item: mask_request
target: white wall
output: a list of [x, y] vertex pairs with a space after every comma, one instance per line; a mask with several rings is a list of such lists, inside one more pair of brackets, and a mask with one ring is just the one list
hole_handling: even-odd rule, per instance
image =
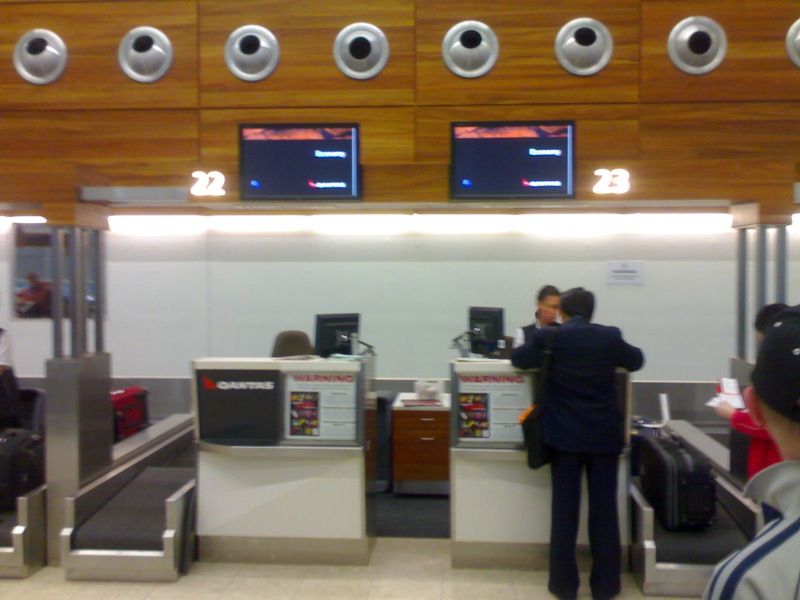
[[[107, 348], [112, 352], [114, 376], [189, 376], [189, 360], [202, 356], [262, 356], [270, 353], [275, 334], [284, 329], [303, 329], [313, 336], [315, 313], [361, 312], [361, 338], [377, 347], [379, 377], [446, 377], [448, 360], [456, 354], [448, 347], [451, 339], [466, 328], [468, 305], [506, 307], [506, 334], [531, 321], [536, 290], [546, 282], [565, 288], [581, 284], [597, 293], [596, 322], [620, 326], [627, 340], [644, 348], [648, 363], [637, 379], [664, 380], [712, 380], [727, 372], [727, 361], [735, 349], [735, 239], [732, 233], [702, 236], [650, 236], [622, 235], [589, 239], [533, 238], [520, 235], [459, 237], [422, 235], [379, 238], [210, 234], [182, 237], [129, 237], [109, 233]], [[10, 320], [10, 302], [1, 302], [0, 315], [13, 335], [17, 370], [22, 376], [41, 376], [51, 349], [49, 321]], [[608, 286], [605, 279], [608, 260], [643, 260], [645, 272], [643, 286]], [[800, 234], [790, 234], [789, 302], [800, 301]], [[10, 282], [11, 234], [7, 234], [0, 262], [0, 277]]]

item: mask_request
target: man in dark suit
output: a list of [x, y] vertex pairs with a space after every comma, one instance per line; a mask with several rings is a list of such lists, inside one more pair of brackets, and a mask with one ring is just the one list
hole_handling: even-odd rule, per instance
[[625, 342], [618, 328], [590, 323], [594, 308], [594, 294], [582, 288], [574, 288], [561, 295], [561, 312], [564, 323], [559, 329], [547, 328], [535, 331], [531, 340], [513, 351], [511, 363], [520, 368], [539, 368], [549, 341], [552, 351], [550, 371], [547, 377], [543, 411], [541, 416], [545, 442], [553, 451], [551, 466], [552, 492], [549, 574], [549, 591], [562, 600], [577, 598], [579, 579], [575, 550], [578, 529], [582, 472], [586, 468], [589, 500], [589, 535], [593, 561], [590, 582], [593, 599], [613, 598], [620, 590], [621, 554], [616, 496], [617, 486], [618, 458], [624, 446], [624, 417], [617, 401], [615, 387], [615, 369], [619, 367], [632, 371], [640, 369], [645, 361], [641, 350]]

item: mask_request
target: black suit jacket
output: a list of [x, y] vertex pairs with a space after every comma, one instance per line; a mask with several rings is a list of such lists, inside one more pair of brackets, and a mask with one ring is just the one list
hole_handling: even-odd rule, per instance
[[[538, 320], [535, 322], [521, 328], [523, 332], [524, 339], [524, 343], [528, 343], [531, 342], [535, 331], [541, 329]], [[551, 325], [551, 327], [559, 327], [561, 324], [556, 322]]]
[[546, 443], [559, 450], [582, 453], [603, 454], [619, 453], [624, 445], [622, 421], [624, 417], [617, 404], [615, 388], [615, 370], [618, 366], [632, 372], [640, 369], [644, 362], [642, 351], [624, 341], [619, 328], [590, 323], [580, 317], [574, 317], [556, 330], [551, 328], [534, 331], [532, 340], [513, 351], [511, 363], [520, 368], [540, 367], [547, 337], [553, 336], [553, 351], [545, 395], [545, 408], [541, 415]]

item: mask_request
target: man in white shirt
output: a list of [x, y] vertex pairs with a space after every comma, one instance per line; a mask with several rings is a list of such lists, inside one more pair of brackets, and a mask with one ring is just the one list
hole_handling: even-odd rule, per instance
[[545, 285], [539, 291], [537, 295], [537, 307], [534, 322], [524, 327], [517, 328], [513, 346], [515, 348], [521, 346], [532, 338], [533, 331], [549, 326], [558, 325], [557, 319], [559, 314], [560, 302], [560, 292], [554, 285]]
[[782, 516], [769, 522], [750, 543], [718, 564], [704, 594], [706, 600], [795, 600], [800, 598], [800, 496], [800, 305], [778, 314], [767, 328], [752, 376], [754, 392], [747, 405], [753, 420], [763, 424], [777, 445], [784, 460], [757, 473], [745, 487], [745, 494], [760, 503], [766, 503], [779, 511]]
[[11, 345], [9, 335], [7, 331], [1, 328], [0, 329], [0, 374], [7, 369], [13, 368], [13, 364], [11, 350]]
[[13, 363], [11, 353], [11, 346], [10, 337], [7, 331], [0, 327], [0, 429], [7, 427], [18, 427], [19, 398], [19, 392], [16, 377], [13, 370]]

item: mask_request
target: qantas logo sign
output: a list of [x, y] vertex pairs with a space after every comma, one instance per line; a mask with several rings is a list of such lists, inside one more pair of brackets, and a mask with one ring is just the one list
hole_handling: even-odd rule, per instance
[[314, 181], [309, 179], [307, 182], [308, 187], [314, 189], [327, 189], [331, 188], [346, 189], [347, 187], [347, 183], [342, 181]]
[[310, 374], [294, 374], [291, 376], [294, 381], [303, 382], [343, 383], [353, 383], [354, 379], [354, 375], [332, 375]]
[[519, 384], [524, 383], [524, 375], [484, 375], [482, 376], [460, 376], [460, 380], [465, 383], [514, 383]]
[[210, 391], [219, 390], [223, 391], [232, 390], [273, 390], [275, 386], [274, 382], [268, 381], [227, 381], [221, 380], [216, 382], [207, 376], [202, 376], [202, 383], [203, 389]]

